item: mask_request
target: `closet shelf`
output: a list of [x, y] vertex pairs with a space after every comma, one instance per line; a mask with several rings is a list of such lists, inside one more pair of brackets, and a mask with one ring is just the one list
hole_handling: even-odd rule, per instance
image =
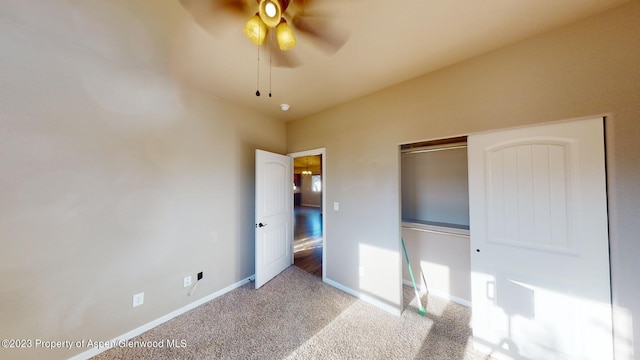
[[433, 233], [447, 235], [451, 235], [463, 237], [469, 237], [469, 226], [467, 225], [444, 223], [438, 222], [426, 221], [414, 219], [402, 219], [402, 227], [406, 229]]

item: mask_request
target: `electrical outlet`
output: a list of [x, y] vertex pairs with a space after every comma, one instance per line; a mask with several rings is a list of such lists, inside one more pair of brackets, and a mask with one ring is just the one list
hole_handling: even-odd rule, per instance
[[360, 266], [359, 269], [359, 277], [364, 277], [365, 275], [365, 268], [362, 266]]
[[144, 292], [140, 293], [133, 295], [132, 307], [136, 307], [142, 305], [144, 302]]
[[334, 201], [333, 206], [334, 211], [339, 211], [339, 202], [335, 202]]
[[202, 279], [203, 277], [203, 272], [199, 272], [197, 275], [197, 279], [198, 281]]
[[183, 280], [183, 286], [186, 287], [190, 286], [192, 282], [192, 279], [190, 275], [186, 276], [185, 276]]

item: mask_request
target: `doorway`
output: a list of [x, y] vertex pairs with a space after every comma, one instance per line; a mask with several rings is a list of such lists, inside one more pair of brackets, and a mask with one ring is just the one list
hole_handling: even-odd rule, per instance
[[293, 162], [293, 189], [294, 193], [293, 200], [294, 204], [293, 241], [293, 264], [297, 267], [304, 270], [313, 275], [323, 278], [324, 271], [324, 218], [323, 214], [324, 208], [324, 149], [318, 149], [289, 155]]

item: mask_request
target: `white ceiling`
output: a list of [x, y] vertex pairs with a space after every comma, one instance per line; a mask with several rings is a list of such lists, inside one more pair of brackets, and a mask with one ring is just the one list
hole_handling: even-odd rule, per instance
[[309, 170], [313, 172], [313, 174], [320, 174], [322, 169], [321, 164], [321, 155], [315, 155], [309, 156], [297, 157], [293, 159], [294, 170], [294, 174], [298, 174], [305, 170]]
[[[1, 17], [36, 28], [61, 41], [71, 42], [116, 60], [126, 52], [128, 65], [134, 64], [141, 71], [167, 74], [176, 81], [198, 87], [218, 97], [286, 121], [298, 119], [345, 102], [490, 51], [622, 4], [629, 0], [417, 0], [396, 1], [376, 0], [315, 0], [315, 4], [332, 14], [337, 28], [350, 30], [350, 39], [336, 54], [329, 55], [319, 50], [303, 35], [298, 35], [298, 45], [291, 51], [303, 64], [294, 68], [272, 67], [270, 76], [268, 51], [261, 51], [259, 97], [255, 96], [257, 84], [257, 48], [243, 34], [245, 19], [231, 16], [224, 17], [209, 29], [203, 28], [177, 0], [23, 0], [3, 4]], [[279, 106], [283, 102], [291, 105], [289, 112], [282, 112]], [[270, 81], [273, 98], [268, 98]]]
[[[245, 38], [242, 32], [244, 20], [231, 17], [224, 31], [217, 30], [214, 37], [187, 18], [183, 31], [188, 41], [177, 48], [181, 54], [181, 73], [185, 78], [202, 83], [215, 95], [285, 120], [297, 119], [393, 85], [552, 29], [627, 2], [620, 0], [419, 0], [395, 1], [374, 0], [328, 1], [315, 0], [337, 16], [340, 27], [349, 27], [351, 36], [345, 46], [332, 56], [318, 50], [303, 36], [298, 36], [298, 45], [292, 50], [303, 64], [295, 68], [272, 68], [271, 80], [272, 98], [268, 98], [269, 79], [268, 54], [261, 55], [264, 62], [260, 69], [260, 97], [255, 97], [257, 74], [257, 48]], [[279, 109], [281, 102], [292, 106], [286, 114]]]

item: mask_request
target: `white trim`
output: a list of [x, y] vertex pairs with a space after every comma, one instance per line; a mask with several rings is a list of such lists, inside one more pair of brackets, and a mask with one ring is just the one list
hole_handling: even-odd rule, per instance
[[352, 289], [347, 287], [332, 280], [324, 278], [324, 282], [338, 289], [355, 297], [394, 315], [399, 316], [401, 315], [401, 310], [377, 299], [371, 296], [364, 294]]
[[[451, 301], [456, 303], [470, 308], [472, 305], [471, 301], [457, 297], [446, 292], [431, 288], [428, 291], [429, 294], [437, 296], [445, 300]], [[403, 279], [403, 284], [412, 287], [414, 286], [410, 280]], [[427, 289], [423, 286], [418, 286], [419, 291], [423, 292], [427, 292]]]
[[[214, 299], [242, 286], [251, 281], [255, 281], [255, 274], [240, 281], [221, 289], [214, 293], [197, 300], [159, 318], [130, 331], [107, 342], [109, 344], [116, 344], [119, 342], [129, 340], [170, 320]], [[95, 356], [111, 348], [109, 347], [104, 347], [100, 348], [93, 348], [72, 357], [68, 360], [84, 360]]]
[[[323, 147], [310, 150], [286, 154], [292, 159], [299, 157], [318, 155], [321, 156], [321, 163], [322, 199], [322, 205], [321, 209], [325, 214], [328, 210], [326, 204], [326, 171], [327, 165], [326, 152], [326, 148]], [[327, 262], [326, 257], [327, 253], [326, 248], [326, 237], [327, 229], [326, 218], [328, 217], [324, 214], [322, 217], [322, 249], [323, 247], [322, 256], [322, 279], [326, 282], [327, 267], [326, 266]], [[291, 263], [294, 264], [294, 256], [292, 251], [292, 256]], [[290, 247], [293, 249], [293, 242]]]

